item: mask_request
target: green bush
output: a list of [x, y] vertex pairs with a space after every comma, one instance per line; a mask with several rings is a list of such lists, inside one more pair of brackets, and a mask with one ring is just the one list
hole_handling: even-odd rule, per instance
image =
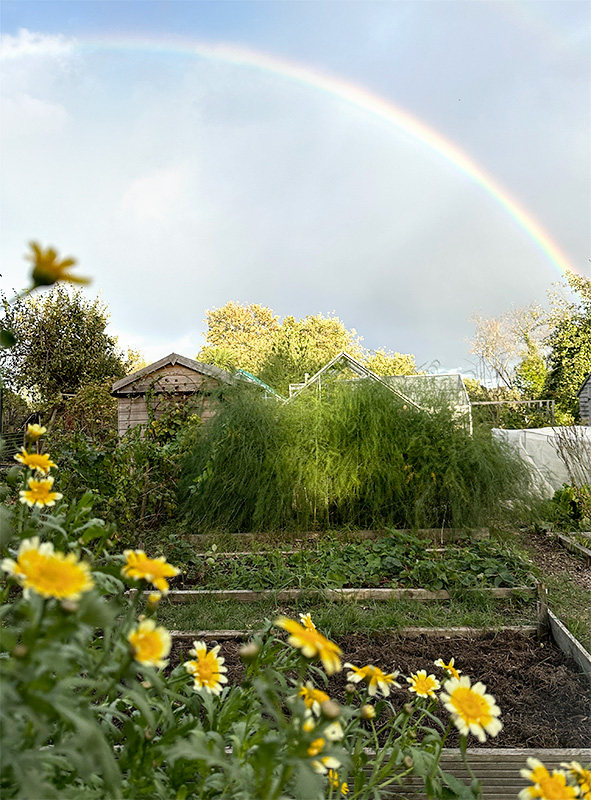
[[446, 406], [434, 404], [427, 412], [402, 402], [384, 386], [368, 381], [354, 383], [337, 381], [323, 389], [322, 398], [308, 391], [286, 405], [264, 400], [259, 393], [243, 388], [226, 397], [214, 419], [203, 427], [183, 465], [181, 484], [182, 508], [189, 522], [200, 530], [250, 531], [327, 529], [342, 526], [365, 528], [387, 526], [408, 528], [439, 527], [475, 527], [499, 521], [508, 511], [507, 501], [515, 502], [527, 496], [529, 477], [523, 462], [483, 431], [471, 435]]

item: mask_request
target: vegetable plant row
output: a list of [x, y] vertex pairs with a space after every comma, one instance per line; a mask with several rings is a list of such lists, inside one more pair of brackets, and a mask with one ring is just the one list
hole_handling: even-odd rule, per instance
[[395, 532], [374, 542], [349, 543], [319, 542], [316, 549], [287, 553], [277, 550], [260, 553], [223, 554], [215, 552], [186, 565], [184, 580], [175, 581], [175, 588], [273, 590], [300, 588], [319, 591], [328, 589], [359, 588], [421, 588], [433, 591], [449, 589], [511, 588], [535, 583], [529, 563], [501, 545], [488, 541], [473, 542], [464, 547], [450, 546], [441, 551], [427, 551], [424, 542], [409, 535]]

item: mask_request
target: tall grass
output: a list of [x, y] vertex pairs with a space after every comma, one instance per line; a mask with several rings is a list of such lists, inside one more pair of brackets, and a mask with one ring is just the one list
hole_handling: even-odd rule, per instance
[[322, 530], [345, 526], [364, 528], [391, 526], [415, 529], [425, 527], [475, 527], [499, 521], [507, 511], [507, 504], [525, 496], [528, 486], [527, 472], [522, 462], [484, 432], [471, 436], [455, 419], [451, 408], [434, 404], [428, 413], [404, 403], [383, 386], [369, 381], [350, 382], [338, 381], [323, 387], [322, 398], [310, 390], [284, 406], [262, 398], [259, 392], [244, 387], [224, 399], [216, 416], [201, 429], [199, 437], [185, 461], [181, 486], [182, 507], [190, 523], [200, 531]]

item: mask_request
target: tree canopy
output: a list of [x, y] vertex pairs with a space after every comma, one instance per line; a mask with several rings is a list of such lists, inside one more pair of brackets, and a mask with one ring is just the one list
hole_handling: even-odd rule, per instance
[[2, 326], [15, 334], [15, 346], [0, 351], [0, 364], [3, 382], [12, 390], [27, 393], [40, 402], [51, 402], [62, 393], [76, 393], [80, 387], [90, 383], [123, 377], [126, 373], [125, 358], [118, 349], [116, 338], [105, 333], [109, 318], [105, 307], [98, 298], [90, 301], [80, 289], [72, 291], [59, 283], [49, 292], [38, 295], [26, 295], [10, 305], [3, 294], [1, 300], [3, 314]]
[[270, 308], [254, 304], [244, 306], [232, 301], [224, 306], [207, 312], [207, 344], [197, 355], [197, 360], [231, 370], [240, 368], [249, 371], [281, 393], [287, 394], [289, 384], [303, 382], [306, 374], [313, 375], [331, 359], [343, 351], [366, 364], [369, 368], [381, 375], [410, 374], [417, 372], [414, 356], [388, 352], [383, 349], [373, 352], [364, 350], [356, 330], [347, 328], [337, 316], [308, 315], [299, 320], [290, 315], [280, 321]]
[[[495, 318], [473, 317], [476, 327], [475, 337], [471, 342], [471, 352], [479, 357], [482, 379], [487, 386], [483, 391], [489, 399], [552, 399], [556, 401], [559, 422], [566, 424], [578, 418], [577, 392], [587, 374], [591, 373], [591, 279], [570, 273], [556, 291], [549, 292], [549, 310], [536, 306], [513, 309]], [[467, 381], [467, 387], [472, 398], [482, 399], [475, 384]]]

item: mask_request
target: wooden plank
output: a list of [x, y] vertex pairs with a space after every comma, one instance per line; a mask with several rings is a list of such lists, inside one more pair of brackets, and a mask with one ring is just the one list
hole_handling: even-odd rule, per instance
[[[509, 631], [519, 633], [525, 636], [532, 637], [537, 636], [537, 626], [529, 625], [517, 626], [502, 626], [498, 628], [471, 628], [467, 627], [445, 628], [409, 627], [380, 630], [380, 635], [388, 635], [401, 638], [418, 638], [424, 636], [435, 638], [476, 638], [490, 634], [495, 634]], [[173, 630], [169, 631], [171, 638], [181, 640], [240, 640], [263, 633], [262, 631], [253, 629], [223, 629], [221, 630], [205, 630], [187, 631]]]
[[583, 646], [570, 632], [560, 620], [550, 611], [548, 611], [548, 619], [552, 637], [560, 649], [576, 663], [591, 684], [591, 656]]
[[558, 533], [556, 536], [560, 543], [571, 553], [581, 556], [586, 560], [587, 564], [591, 564], [591, 549], [588, 548], [576, 542], [569, 537]]
[[[169, 602], [176, 604], [192, 603], [204, 598], [210, 597], [222, 600], [236, 600], [240, 602], [255, 602], [270, 598], [279, 602], [296, 599], [300, 597], [321, 597], [326, 599], [347, 601], [366, 600], [408, 600], [427, 601], [450, 600], [450, 593], [445, 590], [431, 591], [419, 588], [386, 589], [372, 588], [349, 588], [345, 589], [317, 591], [296, 589], [273, 590], [171, 590], [166, 596]], [[486, 596], [498, 599], [516, 596], [531, 598], [537, 594], [535, 588], [524, 586], [511, 588], [465, 589], [465, 593], [479, 592]], [[145, 590], [144, 595], [148, 596], [150, 592]]]
[[[235, 542], [241, 549], [244, 544], [252, 542], [257, 543], [269, 542], [276, 545], [278, 541], [289, 541], [316, 540], [331, 535], [335, 535], [335, 531], [278, 531], [278, 532], [230, 533], [221, 533], [218, 537], [214, 534], [189, 534], [183, 537], [196, 544], [215, 543], [217, 539], [222, 538], [227, 542]], [[421, 538], [430, 539], [435, 542], [440, 542], [464, 540], [477, 540], [490, 538], [490, 532], [488, 528], [476, 529], [420, 529], [415, 531], [396, 529], [396, 532], [411, 534]], [[337, 538], [342, 541], [371, 540], [387, 537], [391, 533], [387, 530], [361, 530], [337, 533]]]
[[[532, 784], [520, 776], [520, 770], [526, 767], [527, 758], [533, 757], [539, 760], [550, 770], [559, 769], [562, 762], [578, 761], [584, 765], [591, 760], [591, 748], [536, 749], [514, 749], [498, 747], [499, 748], [467, 748], [467, 760], [476, 777], [481, 781], [484, 800], [514, 800], [522, 789]], [[456, 749], [444, 749], [440, 763], [442, 769], [458, 778], [469, 786], [471, 778], [462, 761], [460, 752]], [[422, 789], [422, 782], [419, 777], [409, 776], [402, 789], [398, 787], [384, 790], [381, 796], [391, 798], [407, 798], [407, 800], [426, 800], [426, 795]]]

